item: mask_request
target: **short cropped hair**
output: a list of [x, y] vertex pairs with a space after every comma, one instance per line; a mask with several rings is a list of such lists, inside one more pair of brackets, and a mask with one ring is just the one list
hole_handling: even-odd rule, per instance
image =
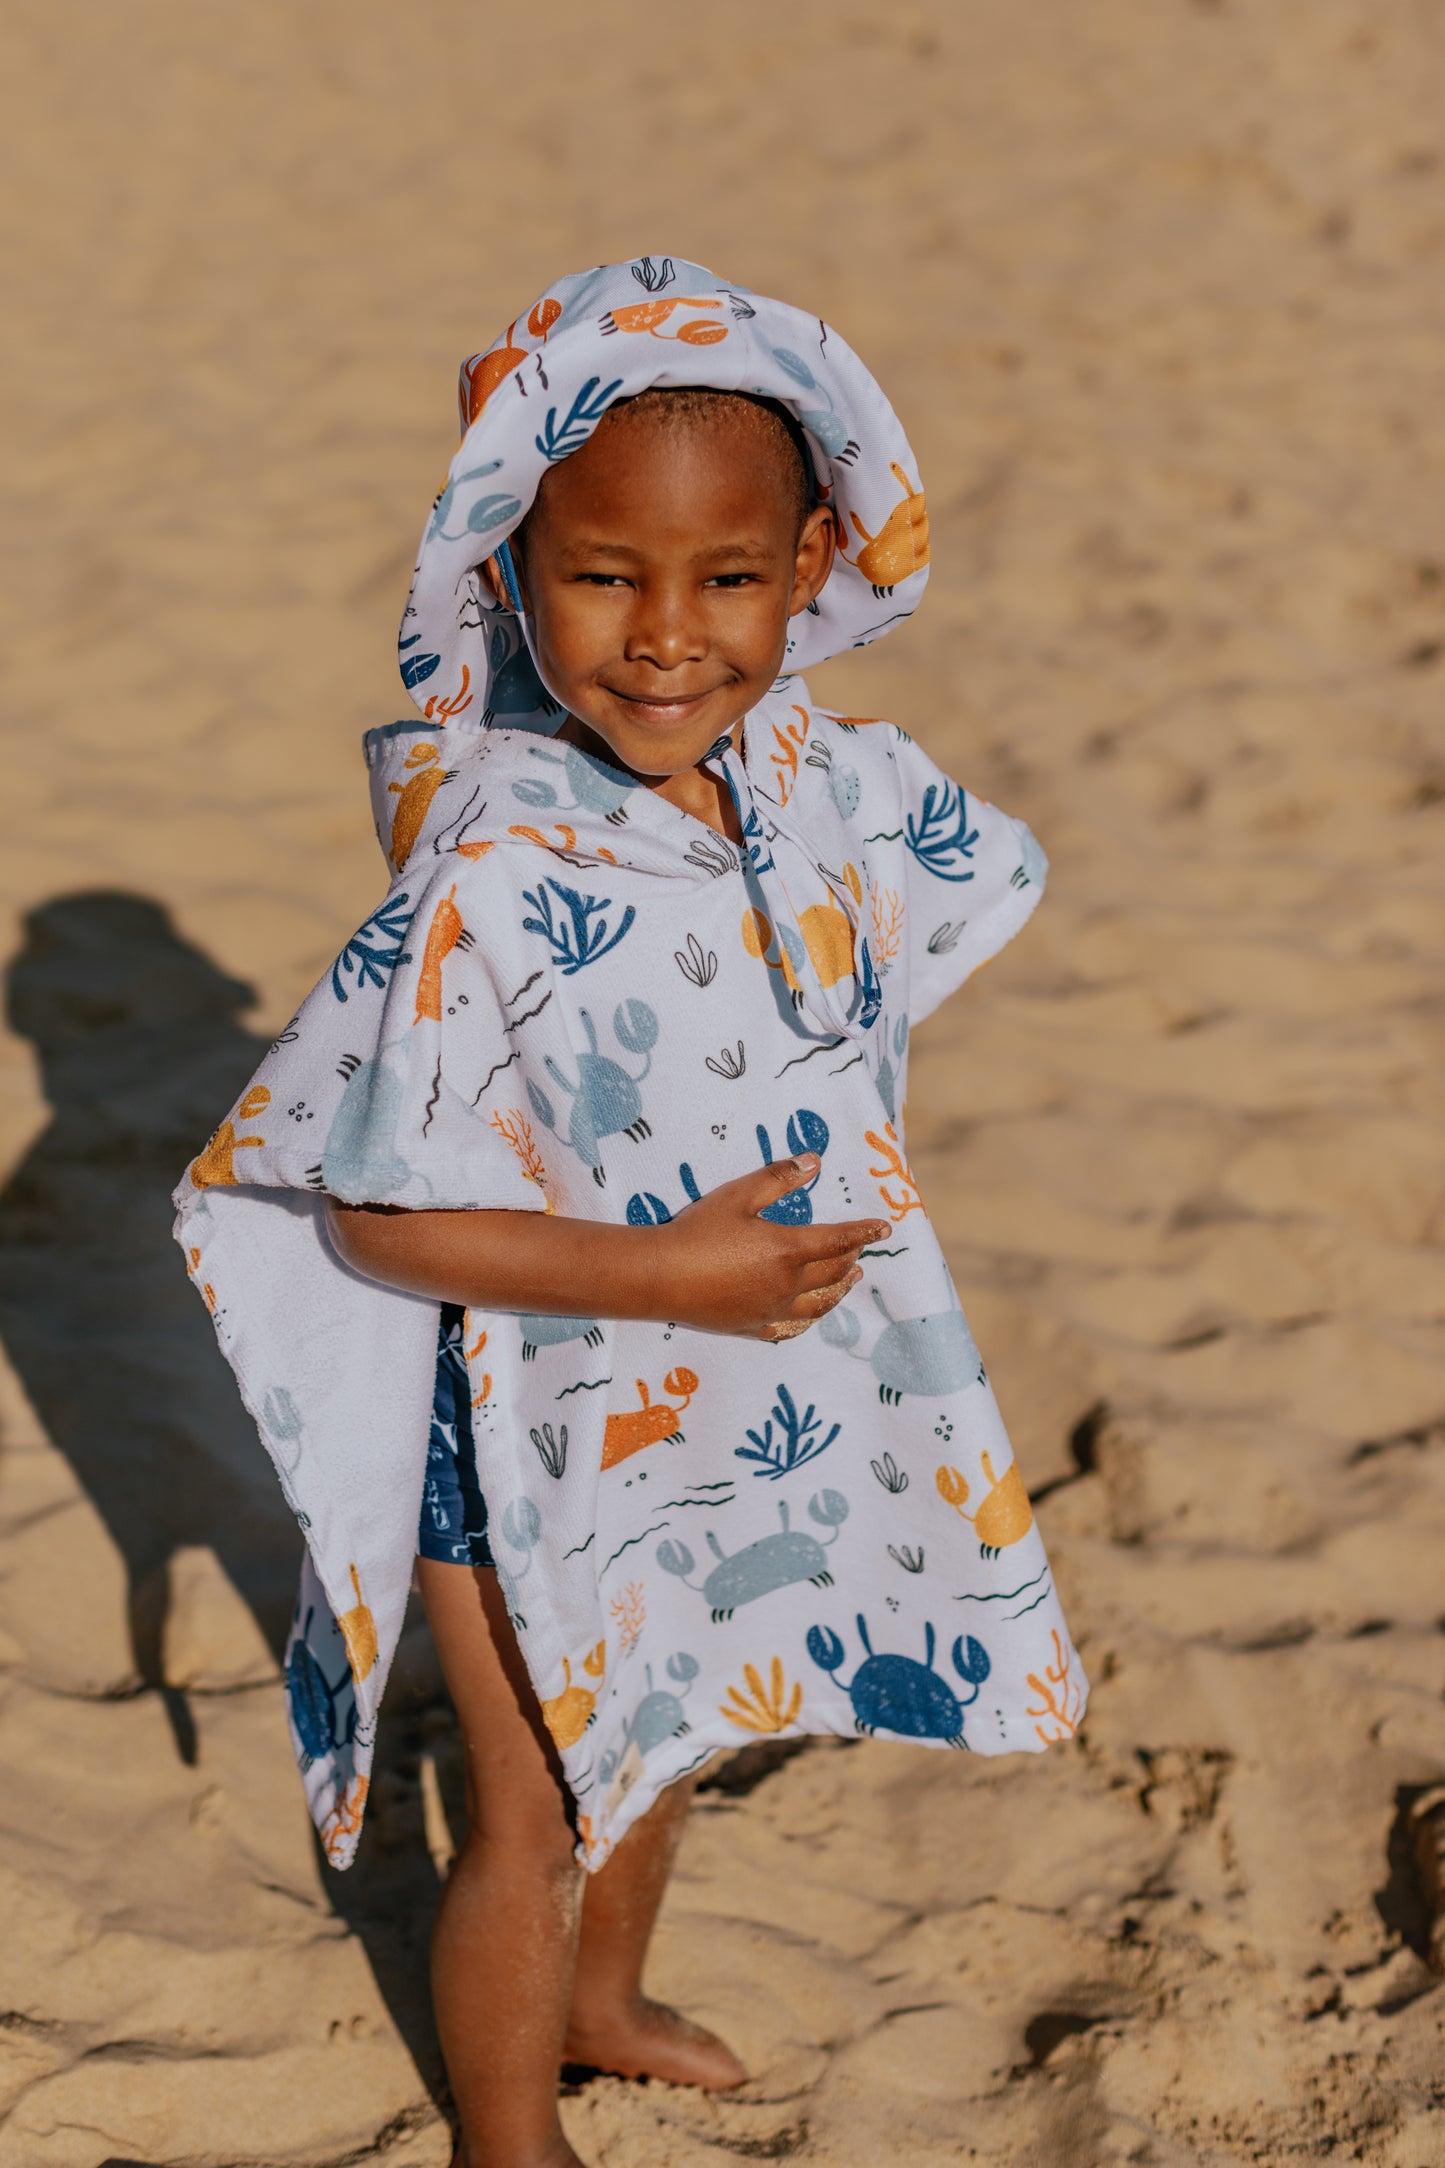
[[[749, 408], [775, 443], [782, 484], [792, 498], [796, 529], [799, 533], [817, 499], [812, 462], [803, 431], [795, 416], [782, 404], [765, 396], [698, 386], [652, 386], [635, 395], [613, 402], [604, 419], [636, 417], [678, 427], [728, 419]], [[526, 517], [513, 534], [513, 542], [525, 548]]]

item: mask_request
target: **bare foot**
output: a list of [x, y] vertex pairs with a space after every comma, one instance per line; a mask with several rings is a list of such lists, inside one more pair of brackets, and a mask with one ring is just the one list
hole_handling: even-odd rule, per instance
[[654, 2077], [707, 2090], [727, 2090], [747, 2080], [746, 2068], [719, 2037], [667, 2006], [640, 1995], [629, 2005], [609, 2011], [591, 2023], [573, 2013], [564, 2045], [564, 2061], [629, 2078]]

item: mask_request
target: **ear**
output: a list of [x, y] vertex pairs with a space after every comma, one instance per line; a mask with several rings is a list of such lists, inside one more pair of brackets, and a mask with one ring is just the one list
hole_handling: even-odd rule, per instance
[[[495, 555], [483, 562], [477, 569], [480, 577], [495, 601], [505, 610], [514, 614], [514, 606], [499, 564]], [[512, 560], [524, 604], [528, 601], [525, 574], [518, 551], [513, 549]]]
[[819, 505], [810, 512], [801, 530], [796, 549], [794, 582], [788, 613], [790, 617], [800, 614], [820, 593], [833, 569], [837, 543], [837, 528], [835, 516], [830, 506]]

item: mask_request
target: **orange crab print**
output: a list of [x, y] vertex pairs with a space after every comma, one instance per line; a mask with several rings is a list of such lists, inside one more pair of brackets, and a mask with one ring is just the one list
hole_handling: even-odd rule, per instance
[[657, 1443], [681, 1441], [680, 1417], [699, 1387], [699, 1378], [690, 1370], [679, 1366], [667, 1373], [663, 1390], [678, 1399], [678, 1406], [667, 1402], [651, 1403], [649, 1386], [640, 1378], [635, 1381], [641, 1404], [638, 1410], [613, 1413], [606, 1418], [601, 1466], [604, 1470]]
[[257, 1085], [248, 1090], [237, 1108], [234, 1122], [229, 1118], [221, 1124], [203, 1151], [192, 1164], [189, 1175], [195, 1189], [236, 1185], [234, 1154], [239, 1149], [264, 1147], [265, 1139], [260, 1136], [237, 1137], [235, 1123], [255, 1121], [270, 1103], [270, 1093], [268, 1087]]
[[440, 1023], [442, 1014], [442, 963], [457, 945], [470, 945], [463, 921], [454, 901], [456, 883], [438, 904], [429, 926], [417, 988], [416, 1023], [425, 1019]]
[[[828, 987], [855, 975], [853, 921], [831, 895], [826, 902], [806, 907], [798, 916], [798, 929], [821, 986]], [[797, 973], [784, 945], [775, 945], [774, 928], [764, 912], [751, 907], [742, 918], [742, 939], [749, 954], [767, 961], [770, 968], [781, 970], [785, 983], [794, 991], [800, 991]]]
[[930, 562], [929, 526], [924, 492], [912, 486], [902, 468], [894, 461], [890, 469], [906, 492], [876, 535], [870, 534], [855, 514], [850, 514], [862, 544], [856, 559], [847, 559], [877, 588], [885, 591]]
[[603, 333], [644, 334], [697, 346], [719, 343], [728, 336], [728, 324], [693, 318], [672, 329], [668, 328], [674, 311], [680, 308], [721, 310], [723, 303], [718, 297], [675, 296], [612, 309], [602, 320]]
[[398, 873], [403, 869], [417, 841], [433, 799], [448, 775], [435, 745], [420, 742], [406, 756], [405, 767], [412, 772], [407, 783], [391, 782], [388, 791], [399, 796], [394, 817], [390, 852], [393, 868]]
[[[558, 1749], [565, 1750], [578, 1742], [594, 1718], [597, 1693], [573, 1682], [570, 1661], [563, 1656], [564, 1689], [560, 1694], [540, 1702], [544, 1720]], [[582, 1669], [600, 1684], [604, 1674], [606, 1639], [599, 1642], [582, 1661]]]

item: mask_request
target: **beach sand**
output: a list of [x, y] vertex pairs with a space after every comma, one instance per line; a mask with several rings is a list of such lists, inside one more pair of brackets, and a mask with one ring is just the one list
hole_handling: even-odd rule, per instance
[[3, 934], [12, 959], [0, 1137], [0, 2168], [445, 2167], [424, 1947], [457, 1794], [457, 1744], [422, 1627], [405, 1638], [362, 1863], [346, 1878], [320, 1871], [287, 1746], [276, 1666], [298, 1541], [170, 1242], [167, 1191], [271, 1036], [380, 892], [357, 736], [404, 710], [392, 648], [418, 528], [452, 450], [454, 369], [563, 268], [666, 249], [827, 315], [878, 372], [917, 445], [933, 511], [934, 583], [914, 626], [812, 680], [848, 712], [894, 715], [973, 788], [1029, 820], [1054, 861], [1048, 901], [1023, 938], [920, 1036], [910, 1113], [915, 1162], [1004, 1407], [1096, 1692], [1083, 1731], [1040, 1761], [823, 1742], [701, 1798], [657, 1941], [654, 1988], [723, 2028], [758, 2075], [733, 2099], [595, 2080], [568, 2093], [567, 2129], [597, 2168], [684, 2168], [729, 2156], [853, 2167], [1445, 2161], [1445, 2011], [1405, 1832], [1410, 1804], [1445, 1773], [1445, 1402], [1440, 1013], [1445, 635], [1442, 44], [1438, 14], [1409, 0], [924, 0], [478, 8], [13, 0], [4, 33], [7, 466]]

